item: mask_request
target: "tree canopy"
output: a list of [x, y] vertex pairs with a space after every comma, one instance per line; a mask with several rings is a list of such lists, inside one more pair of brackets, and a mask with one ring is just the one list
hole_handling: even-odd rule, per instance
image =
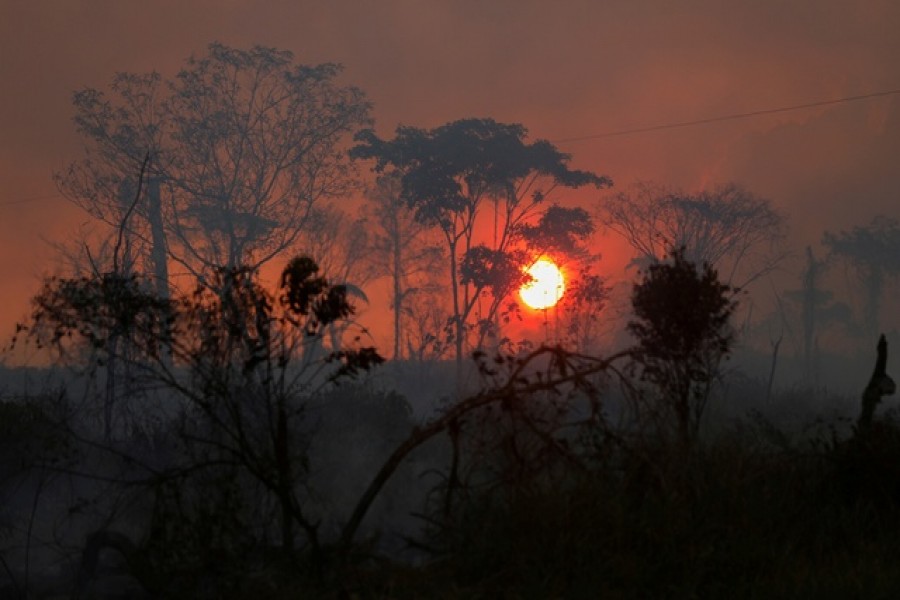
[[535, 185], [537, 176], [549, 176], [553, 187], [560, 185], [571, 189], [591, 184], [601, 188], [611, 185], [611, 180], [593, 173], [569, 168], [570, 155], [560, 151], [545, 139], [526, 143], [527, 130], [521, 124], [503, 124], [487, 118], [481, 119], [472, 118], [455, 121], [431, 130], [405, 126], [398, 127], [393, 141], [382, 140], [371, 130], [364, 130], [355, 137], [360, 143], [350, 151], [355, 158], [375, 159], [377, 172], [392, 167], [402, 171], [403, 195], [407, 202], [416, 207], [419, 218], [427, 222], [442, 222], [448, 213], [459, 212], [487, 197], [504, 197], [516, 205], [527, 197], [540, 202], [550, 190]]
[[855, 227], [848, 231], [824, 232], [822, 243], [828, 248], [831, 257], [844, 260], [854, 266], [865, 287], [864, 326], [868, 334], [876, 333], [882, 295], [886, 278], [900, 276], [900, 223], [895, 219], [884, 216], [876, 216], [868, 225]]
[[[135, 248], [163, 245], [170, 258], [195, 274], [216, 267], [258, 266], [292, 246], [303, 229], [312, 207], [323, 198], [340, 196], [349, 190], [351, 168], [340, 151], [340, 140], [369, 123], [369, 105], [360, 89], [335, 82], [341, 68], [336, 64], [297, 65], [291, 52], [258, 46], [245, 51], [214, 42], [205, 55], [189, 58], [175, 78], [165, 79], [159, 74], [116, 74], [108, 92], [87, 88], [74, 93], [75, 124], [85, 143], [85, 157], [55, 177], [63, 194], [95, 216], [118, 228], [134, 195], [133, 180], [143, 159], [149, 152], [150, 197], [139, 199], [126, 229]], [[166, 238], [146, 233], [156, 219]]]
[[717, 268], [727, 282], [742, 287], [771, 270], [782, 257], [777, 245], [784, 236], [784, 219], [767, 200], [756, 196], [736, 185], [730, 184], [694, 193], [681, 192], [653, 184], [641, 183], [629, 191], [619, 193], [604, 200], [599, 209], [599, 218], [604, 225], [624, 238], [637, 254], [637, 263], [659, 262], [673, 250], [683, 248], [686, 259], [699, 264], [706, 262]]
[[634, 286], [632, 297], [634, 317], [627, 327], [637, 340], [634, 356], [641, 367], [643, 379], [657, 387], [665, 413], [661, 422], [674, 422], [679, 439], [687, 446], [694, 436], [720, 362], [730, 351], [734, 338], [729, 322], [737, 304], [733, 297], [733, 289], [719, 280], [717, 272], [707, 263], [699, 266], [686, 259], [684, 249], [676, 249], [670, 254], [671, 262], [651, 264], [640, 283]]
[[[453, 303], [451, 318], [457, 361], [462, 359], [467, 336], [466, 327], [481, 293], [492, 294], [490, 305], [480, 316], [479, 323], [485, 325], [492, 321], [504, 298], [514, 287], [519, 274], [511, 275], [510, 264], [523, 261], [513, 254], [526, 231], [534, 241], [540, 236], [529, 223], [552, 192], [559, 188], [575, 189], [589, 184], [601, 189], [612, 184], [609, 178], [590, 172], [569, 168], [570, 157], [545, 140], [526, 142], [527, 130], [523, 125], [500, 123], [488, 118], [473, 118], [455, 121], [429, 130], [401, 125], [392, 140], [384, 140], [371, 130], [364, 130], [355, 137], [359, 143], [351, 151], [352, 157], [375, 160], [374, 171], [397, 173], [402, 184], [401, 197], [414, 211], [417, 221], [440, 230], [448, 249], [449, 285]], [[493, 203], [493, 235], [483, 240], [476, 239], [476, 225], [484, 203]], [[582, 221], [570, 234], [577, 237], [592, 229], [589, 215], [568, 214], [567, 224]], [[561, 220], [551, 215], [546, 223], [555, 224]], [[566, 241], [558, 235], [551, 235], [557, 242]]]

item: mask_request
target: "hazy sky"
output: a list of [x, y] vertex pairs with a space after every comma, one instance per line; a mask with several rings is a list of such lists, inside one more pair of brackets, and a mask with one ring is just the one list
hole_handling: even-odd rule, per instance
[[[703, 1], [497, 0], [265, 0], [0, 0], [0, 333], [25, 313], [41, 274], [50, 270], [52, 252], [42, 239], [63, 239], [89, 218], [57, 195], [50, 176], [81, 154], [72, 123], [71, 93], [82, 86], [105, 87], [116, 71], [175, 73], [187, 56], [202, 53], [211, 40], [242, 47], [259, 44], [292, 50], [301, 63], [338, 62], [345, 66], [342, 82], [360, 86], [374, 103], [377, 130], [388, 136], [399, 123], [431, 127], [459, 118], [481, 116], [525, 124], [533, 136], [553, 140], [900, 89], [900, 3], [895, 0], [707, 0]], [[866, 223], [878, 212], [900, 217], [900, 95], [695, 127], [559, 144], [574, 156], [574, 165], [608, 175], [620, 186], [641, 178], [690, 188], [732, 180], [769, 199], [789, 216], [798, 247], [821, 238], [821, 231]]]

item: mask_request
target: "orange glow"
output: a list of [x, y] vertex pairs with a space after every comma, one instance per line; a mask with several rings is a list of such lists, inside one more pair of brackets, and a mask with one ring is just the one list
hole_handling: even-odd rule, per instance
[[565, 281], [562, 273], [554, 262], [546, 258], [541, 258], [525, 270], [533, 279], [522, 286], [519, 291], [520, 297], [530, 307], [537, 310], [553, 307], [562, 296], [565, 290]]

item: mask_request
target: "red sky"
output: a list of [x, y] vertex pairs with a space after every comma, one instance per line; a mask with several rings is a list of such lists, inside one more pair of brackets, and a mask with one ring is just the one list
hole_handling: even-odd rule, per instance
[[[266, 0], [168, 0], [137, 2], [117, 0], [0, 0], [0, 333], [25, 314], [41, 275], [53, 269], [53, 252], [44, 241], [70, 238], [88, 218], [56, 194], [50, 175], [81, 155], [71, 120], [71, 92], [83, 86], [104, 87], [116, 71], [175, 73], [185, 58], [215, 40], [234, 46], [266, 45], [291, 50], [303, 63], [340, 62], [346, 67], [341, 81], [362, 87], [373, 101], [377, 130], [388, 136], [399, 123], [431, 127], [459, 118], [481, 116], [525, 124], [533, 136], [552, 140], [900, 89], [900, 4], [894, 0], [703, 0], [699, 1], [491, 0]], [[900, 96], [694, 127], [559, 144], [573, 155], [574, 166], [609, 175], [621, 187], [638, 178], [689, 188], [732, 180], [769, 199], [789, 216], [796, 249], [820, 240], [822, 231], [865, 224], [877, 213], [900, 217]]]

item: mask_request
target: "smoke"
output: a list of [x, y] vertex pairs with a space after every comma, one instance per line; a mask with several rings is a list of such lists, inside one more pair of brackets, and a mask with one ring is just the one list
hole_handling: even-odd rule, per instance
[[[293, 50], [302, 63], [339, 62], [345, 65], [344, 81], [363, 87], [374, 103], [378, 132], [387, 136], [399, 123], [431, 127], [462, 117], [485, 116], [526, 125], [534, 137], [555, 139], [804, 103], [900, 87], [896, 66], [900, 61], [900, 5], [890, 0], [723, 3], [712, 0], [620, 2], [511, 0], [418, 2], [414, 0], [320, 2], [279, 0], [263, 3], [238, 0], [159, 1], [139, 5], [108, 0], [78, 0], [36, 3], [14, 0], [0, 5], [0, 133], [0, 242], [4, 245], [0, 294], [6, 301], [0, 322], [10, 323], [25, 311], [36, 272], [49, 268], [41, 237], [59, 238], [86, 219], [55, 194], [50, 176], [79, 155], [80, 144], [71, 122], [71, 91], [84, 86], [105, 87], [115, 71], [158, 71], [172, 76], [189, 54], [202, 52], [213, 39], [234, 46], [260, 44]], [[891, 163], [898, 156], [900, 104], [890, 98], [659, 132], [561, 144], [573, 157], [573, 166], [609, 175], [620, 185], [643, 178], [690, 189], [732, 180], [769, 199], [791, 216], [799, 246], [819, 239], [822, 230], [868, 221], [873, 214], [895, 212], [898, 177]]]

